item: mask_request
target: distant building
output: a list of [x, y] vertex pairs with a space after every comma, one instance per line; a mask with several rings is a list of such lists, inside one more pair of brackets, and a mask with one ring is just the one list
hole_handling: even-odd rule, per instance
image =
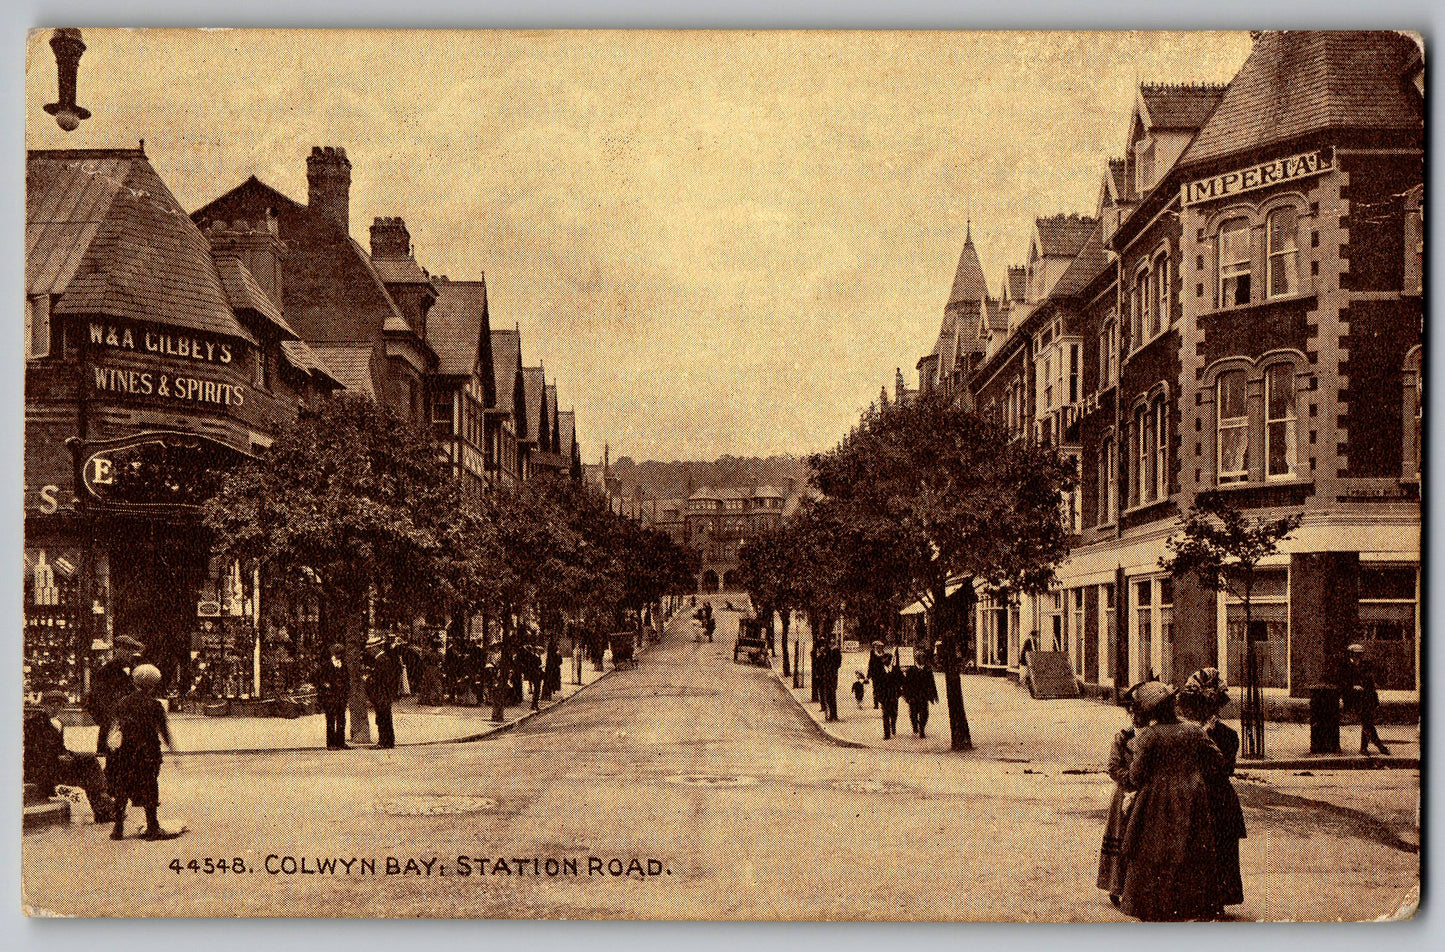
[[739, 589], [743, 583], [737, 572], [739, 551], [746, 540], [764, 530], [778, 525], [796, 510], [800, 498], [791, 485], [786, 492], [770, 486], [746, 487], [700, 488], [686, 500], [683, 542], [697, 550], [702, 562], [698, 580], [699, 591], [710, 592]]

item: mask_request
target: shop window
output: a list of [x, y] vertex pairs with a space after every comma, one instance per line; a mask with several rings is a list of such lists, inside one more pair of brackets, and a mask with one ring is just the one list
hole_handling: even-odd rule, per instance
[[[1254, 643], [1261, 687], [1288, 688], [1289, 605], [1288, 568], [1257, 570], [1251, 600], [1252, 621], [1265, 623], [1267, 637]], [[1230, 592], [1225, 598], [1227, 681], [1232, 684], [1243, 684], [1245, 653], [1245, 614], [1243, 601]]]
[[1360, 572], [1359, 605], [1360, 635], [1369, 659], [1376, 670], [1377, 682], [1382, 689], [1413, 690], [1416, 686], [1415, 662], [1418, 618], [1417, 603], [1417, 569], [1413, 566], [1378, 566], [1364, 565]]
[[1250, 303], [1252, 262], [1251, 257], [1249, 221], [1244, 217], [1227, 220], [1220, 228], [1217, 243], [1218, 277], [1218, 297], [1220, 307], [1244, 306]]
[[1133, 638], [1131, 645], [1131, 663], [1130, 680], [1134, 682], [1151, 679], [1155, 673], [1152, 662], [1152, 639], [1154, 615], [1152, 578], [1133, 582], [1134, 613]]
[[1154, 295], [1154, 305], [1152, 311], [1151, 336], [1157, 336], [1169, 322], [1170, 306], [1170, 282], [1169, 278], [1170, 262], [1168, 254], [1161, 254], [1155, 259], [1151, 281], [1151, 285]]
[[1265, 371], [1266, 419], [1266, 446], [1267, 476], [1271, 478], [1289, 478], [1296, 472], [1296, 421], [1295, 371], [1292, 364], [1277, 363], [1268, 366]]
[[1217, 482], [1221, 485], [1246, 481], [1248, 477], [1248, 423], [1246, 393], [1246, 373], [1242, 370], [1232, 370], [1219, 374], [1216, 385], [1216, 413], [1217, 417], [1216, 462]]
[[1070, 590], [1071, 607], [1069, 628], [1070, 650], [1075, 675], [1081, 679], [1086, 677], [1084, 666], [1085, 653], [1084, 649], [1085, 639], [1085, 601], [1083, 588], [1075, 588]]
[[1117, 619], [1115, 607], [1115, 587], [1112, 582], [1099, 585], [1099, 627], [1103, 650], [1100, 654], [1100, 680], [1114, 681], [1117, 676]]
[[1163, 681], [1170, 682], [1174, 680], [1172, 652], [1174, 642], [1173, 613], [1173, 578], [1164, 577], [1158, 580], [1158, 640], [1160, 659], [1159, 675]]

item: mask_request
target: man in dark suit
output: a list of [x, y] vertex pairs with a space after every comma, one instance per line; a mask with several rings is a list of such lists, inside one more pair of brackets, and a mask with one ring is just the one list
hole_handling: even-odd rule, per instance
[[818, 676], [821, 680], [819, 693], [827, 721], [838, 721], [837, 698], [838, 678], [842, 663], [841, 649], [835, 644], [829, 642], [820, 652]]
[[390, 749], [395, 747], [395, 739], [391, 706], [400, 693], [400, 662], [392, 647], [380, 636], [373, 635], [366, 644], [366, 651], [371, 656], [365, 682], [367, 696], [375, 711], [378, 740], [376, 747], [380, 749]]
[[888, 658], [883, 641], [876, 640], [871, 643], [871, 649], [866, 676], [866, 680], [873, 684], [873, 706], [876, 711], [880, 706], [879, 677], [885, 669], [885, 662]]
[[1348, 647], [1352, 682], [1355, 686], [1355, 701], [1361, 724], [1360, 754], [1368, 754], [1371, 741], [1377, 747], [1380, 753], [1388, 755], [1390, 751], [1380, 739], [1375, 724], [1379, 702], [1379, 698], [1372, 665], [1365, 656], [1365, 650], [1363, 644], [1355, 643]]
[[895, 663], [893, 656], [882, 654], [881, 671], [874, 679], [874, 693], [881, 707], [885, 740], [889, 739], [896, 733], [897, 727], [898, 706], [902, 688], [902, 674]]
[[131, 636], [122, 635], [114, 639], [112, 657], [96, 671], [91, 680], [91, 689], [85, 703], [85, 709], [98, 726], [96, 756], [104, 757], [109, 754], [107, 739], [115, 710], [121, 699], [135, 690], [131, 675], [134, 667], [142, 662], [146, 646]]
[[912, 729], [919, 738], [926, 737], [926, 725], [928, 720], [930, 703], [936, 702], [938, 698], [933, 672], [924, 665], [919, 657], [915, 655], [915, 661], [904, 674], [902, 688], [903, 697], [907, 702]]
[[350, 672], [344, 661], [344, 649], [340, 643], [330, 645], [327, 655], [320, 660], [313, 677], [318, 693], [318, 701], [326, 718], [326, 741], [328, 750], [343, 750], [350, 749], [345, 740], [347, 704], [350, 692]]

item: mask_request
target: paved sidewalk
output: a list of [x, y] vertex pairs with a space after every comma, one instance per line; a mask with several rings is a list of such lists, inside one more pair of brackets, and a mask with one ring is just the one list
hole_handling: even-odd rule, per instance
[[[1011, 679], [982, 675], [962, 676], [964, 705], [975, 749], [969, 756], [1008, 762], [1065, 764], [1082, 769], [1103, 769], [1114, 734], [1128, 722], [1123, 709], [1099, 699], [1036, 700]], [[803, 688], [793, 689], [791, 678], [781, 680], [821, 729], [836, 740], [878, 748], [936, 753], [948, 753], [950, 741], [948, 712], [942, 674], [935, 674], [940, 701], [931, 706], [926, 738], [917, 738], [910, 729], [906, 701], [899, 704], [899, 734], [889, 741], [883, 741], [881, 713], [872, 707], [872, 685], [867, 685], [861, 710], [850, 693], [856, 672], [867, 671], [867, 652], [845, 654], [839, 680], [839, 721], [825, 724], [818, 704], [810, 701], [810, 689], [805, 676]], [[1341, 730], [1342, 756], [1309, 755], [1309, 724], [1271, 722], [1265, 726], [1265, 761], [1240, 760], [1239, 769], [1337, 769], [1354, 766], [1417, 767], [1421, 747], [1416, 727], [1387, 725], [1378, 728], [1393, 756], [1364, 758], [1350, 752], [1358, 740], [1358, 726], [1344, 725]], [[774, 658], [774, 671], [781, 677], [781, 658]]]
[[[321, 713], [292, 719], [278, 718], [214, 717], [192, 714], [171, 714], [170, 725], [179, 754], [224, 753], [325, 750], [325, 720]], [[414, 697], [402, 698], [392, 707], [397, 746], [402, 747], [473, 740], [507, 730], [534, 714], [527, 702], [507, 707], [503, 721], [492, 721], [490, 705], [419, 707]], [[609, 653], [602, 671], [595, 671], [593, 663], [583, 660], [581, 671], [582, 684], [573, 684], [570, 658], [564, 662], [561, 688], [540, 710], [549, 710], [613, 671]], [[66, 727], [66, 744], [72, 750], [95, 750], [97, 728], [93, 725]], [[637, 654], [640, 658], [649, 646], [644, 646]]]

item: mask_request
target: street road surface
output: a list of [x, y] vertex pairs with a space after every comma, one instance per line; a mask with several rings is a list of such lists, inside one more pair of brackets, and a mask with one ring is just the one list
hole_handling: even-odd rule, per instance
[[[697, 643], [684, 613], [632, 671], [619, 671], [515, 730], [481, 742], [372, 751], [170, 757], [162, 772], [162, 820], [185, 820], [191, 831], [173, 843], [111, 842], [103, 826], [56, 828], [23, 836], [25, 900], [34, 911], [90, 915], [830, 919], [1117, 921], [1122, 918], [1094, 885], [1099, 841], [1112, 785], [1096, 768], [1105, 751], [1080, 751], [1077, 764], [1020, 764], [976, 757], [847, 748], [825, 739], [768, 670], [731, 662], [737, 615], [720, 610], [715, 643]], [[1268, 785], [1240, 782], [1250, 837], [1241, 844], [1248, 904], [1233, 910], [1242, 919], [1372, 918], [1405, 904], [1418, 876], [1418, 855], [1410, 850], [1418, 773], [1398, 770], [1337, 773], [1332, 779], [1271, 777]]]

